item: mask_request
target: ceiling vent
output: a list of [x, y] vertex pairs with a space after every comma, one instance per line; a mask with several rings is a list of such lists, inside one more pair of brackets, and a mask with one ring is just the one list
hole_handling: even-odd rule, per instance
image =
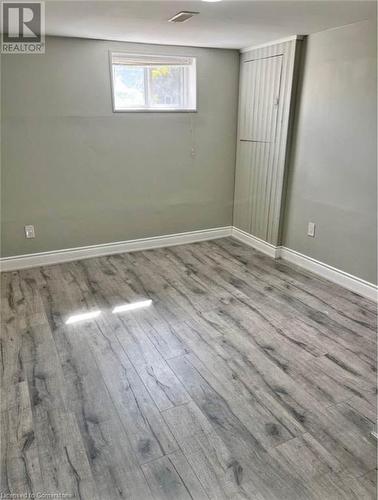
[[182, 23], [187, 21], [194, 16], [200, 13], [198, 12], [182, 11], [180, 12], [168, 20], [169, 22], [176, 23]]

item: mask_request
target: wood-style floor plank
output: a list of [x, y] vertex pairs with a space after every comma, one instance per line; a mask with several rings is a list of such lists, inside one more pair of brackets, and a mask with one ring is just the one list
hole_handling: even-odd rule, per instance
[[[288, 264], [273, 260], [230, 238], [214, 241], [96, 258], [2, 274], [0, 351], [1, 385], [1, 449], [0, 494], [59, 493], [90, 500], [212, 499], [292, 500], [376, 499], [376, 443], [371, 436], [377, 417], [376, 350], [377, 306], [368, 300]], [[149, 307], [114, 314], [115, 306], [151, 299]], [[96, 318], [67, 325], [68, 318], [87, 311], [100, 311]]]
[[208, 497], [197, 477], [189, 465], [187, 460], [181, 451], [177, 451], [171, 454], [143, 465], [142, 468], [149, 483], [151, 489], [154, 493], [154, 498], [158, 500], [206, 500]]
[[38, 448], [34, 428], [30, 397], [27, 381], [16, 383], [18, 397], [16, 405], [7, 410], [2, 411], [1, 416], [1, 449], [2, 453], [1, 458], [1, 493], [8, 494], [14, 493], [19, 495], [23, 493], [31, 494], [39, 489], [43, 484]]

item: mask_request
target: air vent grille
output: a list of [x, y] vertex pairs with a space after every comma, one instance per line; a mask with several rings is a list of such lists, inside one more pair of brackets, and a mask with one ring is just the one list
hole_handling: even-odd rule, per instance
[[181, 11], [167, 21], [174, 23], [182, 23], [187, 21], [193, 17], [194, 16], [199, 14], [199, 12]]

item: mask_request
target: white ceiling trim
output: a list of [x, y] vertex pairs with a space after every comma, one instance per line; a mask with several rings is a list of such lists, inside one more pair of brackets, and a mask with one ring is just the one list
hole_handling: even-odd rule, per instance
[[252, 50], [263, 48], [269, 46], [275, 45], [277, 44], [295, 40], [302, 40], [304, 39], [304, 35], [295, 35], [291, 36], [279, 39], [262, 44], [248, 47], [240, 49], [240, 52], [243, 53], [248, 52]]

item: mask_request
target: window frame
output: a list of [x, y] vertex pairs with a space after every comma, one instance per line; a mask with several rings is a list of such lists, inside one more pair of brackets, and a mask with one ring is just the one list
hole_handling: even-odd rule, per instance
[[[109, 50], [109, 65], [110, 83], [112, 107], [112, 112], [115, 113], [198, 113], [198, 89], [197, 66], [197, 57], [192, 55], [176, 54], [177, 55], [169, 54], [170, 55], [154, 53], [156, 54], [135, 53], [122, 51]], [[164, 57], [168, 58], [170, 57], [175, 58], [179, 57], [186, 58], [190, 58], [194, 60], [195, 76], [194, 88], [195, 94], [195, 108], [191, 109], [187, 108], [157, 108], [147, 107], [147, 105], [133, 109], [132, 107], [125, 109], [117, 109], [115, 101], [115, 92], [113, 74], [113, 56], [118, 54], [123, 54], [131, 57], [135, 56], [150, 57]], [[183, 92], [187, 94], [191, 91], [188, 85], [188, 79], [184, 78]]]

